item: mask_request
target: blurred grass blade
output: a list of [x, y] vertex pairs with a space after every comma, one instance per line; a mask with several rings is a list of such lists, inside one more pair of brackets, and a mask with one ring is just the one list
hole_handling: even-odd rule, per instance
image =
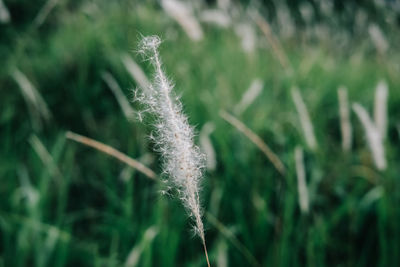
[[352, 142], [352, 129], [350, 119], [350, 111], [348, 97], [348, 93], [347, 88], [346, 88], [342, 86], [338, 89], [339, 109], [339, 113], [341, 130], [342, 138], [342, 149], [346, 152], [350, 151], [351, 150]]
[[139, 65], [132, 59], [130, 55], [123, 53], [121, 56], [121, 60], [126, 69], [133, 79], [141, 89], [145, 90], [145, 91], [149, 89], [150, 83], [147, 77]]
[[114, 77], [108, 72], [104, 71], [101, 75], [103, 79], [108, 86], [111, 90], [115, 97], [124, 115], [128, 121], [132, 121], [134, 118], [135, 111], [134, 111], [125, 95], [124, 94], [121, 89]]
[[389, 48], [388, 42], [387, 41], [382, 31], [378, 25], [374, 24], [370, 24], [368, 28], [368, 32], [372, 41], [373, 44], [378, 52], [378, 53], [382, 55], [386, 53]]
[[377, 86], [375, 91], [374, 108], [374, 119], [375, 125], [377, 128], [380, 134], [382, 139], [385, 139], [387, 130], [387, 120], [388, 122], [387, 113], [388, 89], [388, 84], [384, 81], [380, 81]]
[[379, 131], [370, 117], [367, 111], [359, 103], [353, 103], [353, 109], [356, 114], [359, 118], [364, 128], [365, 133], [367, 140], [368, 145], [372, 154], [373, 159], [376, 167], [380, 170], [385, 170], [387, 165], [385, 155], [384, 147], [382, 138]]
[[218, 242], [217, 249], [217, 267], [228, 267], [228, 248], [227, 244], [224, 241], [220, 240], [222, 241]]
[[39, 126], [41, 125], [40, 120], [41, 116], [45, 121], [49, 121], [52, 115], [46, 103], [38, 91], [23, 73], [16, 68], [12, 73], [13, 78], [18, 84], [25, 101], [33, 114], [30, 115], [35, 118], [36, 122]]
[[256, 23], [262, 32], [265, 36], [272, 49], [274, 53], [273, 54], [278, 60], [284, 69], [290, 73], [293, 71], [289, 61], [278, 39], [277, 39], [273, 33], [269, 24], [261, 15], [256, 9], [252, 9], [249, 13], [252, 18]]
[[257, 266], [257, 267], [261, 266], [259, 262], [257, 260], [252, 254], [248, 248], [244, 246], [230, 230], [225, 226], [214, 216], [210, 213], [206, 211], [206, 217], [208, 221], [209, 222], [229, 241], [246, 259], [251, 266]]
[[304, 162], [304, 155], [303, 150], [300, 146], [296, 146], [295, 151], [295, 162], [296, 166], [297, 182], [299, 205], [302, 212], [302, 213], [307, 214], [309, 211], [309, 195], [306, 182], [306, 176]]
[[3, 1], [4, 0], [0, 0], [0, 23], [4, 23], [5, 24], [10, 22], [11, 21], [11, 17], [9, 12]]
[[299, 116], [300, 121], [303, 131], [306, 142], [308, 146], [311, 150], [315, 151], [318, 147], [314, 132], [314, 129], [310, 118], [309, 113], [301, 95], [298, 88], [295, 87], [291, 89], [292, 98]]
[[134, 247], [129, 254], [125, 262], [124, 267], [133, 267], [138, 266], [141, 254], [146, 247], [150, 245], [158, 233], [158, 231], [157, 227], [153, 226], [146, 230], [139, 244]]
[[175, 0], [161, 0], [161, 5], [165, 12], [179, 24], [186, 33], [191, 40], [196, 41], [200, 41], [204, 35], [201, 26], [196, 18], [193, 13], [192, 7], [190, 6], [191, 2], [187, 2]]
[[385, 192], [383, 186], [376, 186], [366, 193], [364, 197], [361, 199], [360, 204], [360, 208], [365, 209], [381, 198], [384, 194]]
[[236, 118], [225, 111], [221, 110], [219, 113], [220, 116], [229, 123], [242, 133], [247, 137], [263, 152], [273, 165], [278, 171], [280, 173], [285, 176], [285, 168], [283, 164], [279, 158], [269, 147], [263, 140], [240, 121]]
[[136, 169], [142, 173], [146, 176], [151, 179], [155, 179], [157, 175], [151, 170], [136, 160], [119, 151], [112, 147], [97, 141], [81, 135], [68, 131], [66, 133], [66, 137], [71, 140], [73, 140], [77, 142], [96, 149], [113, 157]]
[[60, 0], [48, 0], [46, 3], [38, 13], [33, 22], [36, 27], [40, 27], [43, 24], [47, 17], [55, 6], [57, 5]]
[[264, 86], [263, 82], [259, 79], [254, 79], [256, 80], [253, 80], [250, 86], [245, 92], [242, 97], [239, 103], [235, 106], [234, 111], [235, 113], [239, 115], [245, 111], [255, 100], [260, 94], [262, 91]]
[[29, 139], [29, 142], [34, 150], [55, 180], [59, 183], [62, 178], [62, 175], [54, 160], [54, 159], [46, 148], [40, 140], [36, 135], [32, 135]]
[[206, 167], [208, 171], [214, 171], [216, 168], [216, 164], [217, 166], [215, 151], [210, 138], [210, 134], [215, 130], [215, 126], [212, 122], [208, 122], [201, 128], [199, 139], [200, 138], [199, 143], [200, 141], [200, 147], [203, 153], [205, 153], [206, 157]]
[[237, 36], [240, 38], [242, 47], [244, 52], [249, 53], [253, 52], [255, 50], [257, 43], [257, 37], [256, 33], [252, 24], [244, 22], [239, 22], [241, 23], [235, 23], [234, 26], [234, 30]]

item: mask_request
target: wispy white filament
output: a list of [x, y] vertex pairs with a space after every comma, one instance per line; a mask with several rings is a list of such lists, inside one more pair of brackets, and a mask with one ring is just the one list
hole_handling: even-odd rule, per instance
[[162, 68], [162, 63], [159, 55], [158, 48], [160, 44], [160, 39], [155, 36], [151, 36], [142, 38], [139, 51], [151, 64], [154, 69], [153, 81], [147, 91], [138, 100], [143, 102], [147, 105], [149, 110], [158, 119], [155, 125], [157, 136], [153, 139], [164, 160], [164, 171], [178, 192], [180, 197], [190, 216], [195, 221], [195, 230], [205, 245], [204, 229], [201, 217], [201, 212], [199, 194], [199, 184], [203, 174], [204, 162], [204, 157], [193, 141], [194, 136], [193, 132], [193, 128], [189, 125], [187, 117], [182, 113], [182, 105], [179, 100], [172, 92], [174, 86], [171, 81], [167, 78]]
[[338, 90], [339, 108], [340, 122], [342, 138], [342, 147], [344, 151], [350, 151], [352, 143], [352, 131], [350, 119], [350, 115], [348, 97], [347, 88], [341, 86]]
[[314, 132], [313, 126], [307, 109], [305, 104], [302, 98], [298, 88], [292, 88], [291, 92], [292, 94], [292, 98], [295, 104], [300, 120], [301, 125], [303, 129], [305, 139], [308, 146], [311, 150], [316, 150], [318, 145], [315, 137]]
[[386, 136], [387, 126], [387, 107], [388, 91], [388, 87], [385, 81], [380, 81], [377, 86], [376, 89], [375, 93], [374, 112], [374, 118], [375, 124], [383, 140]]
[[295, 149], [295, 160], [296, 168], [298, 191], [299, 202], [300, 208], [303, 213], [308, 213], [309, 211], [309, 196], [307, 187], [306, 182], [306, 177], [304, 163], [303, 149], [299, 146], [298, 145]]
[[368, 113], [359, 103], [353, 103], [353, 109], [359, 118], [364, 128], [368, 144], [371, 151], [374, 162], [376, 167], [380, 170], [384, 170], [386, 167], [386, 162], [384, 148], [383, 143], [383, 139], [378, 128], [376, 126], [368, 114]]

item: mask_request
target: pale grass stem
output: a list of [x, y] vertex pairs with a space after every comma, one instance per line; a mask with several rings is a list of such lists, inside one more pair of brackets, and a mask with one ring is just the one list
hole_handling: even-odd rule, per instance
[[277, 170], [280, 174], [285, 175], [286, 170], [284, 165], [279, 158], [269, 147], [262, 139], [251, 130], [243, 123], [235, 117], [223, 110], [222, 109], [219, 113], [220, 116], [229, 123], [242, 133], [253, 143], [263, 152]]

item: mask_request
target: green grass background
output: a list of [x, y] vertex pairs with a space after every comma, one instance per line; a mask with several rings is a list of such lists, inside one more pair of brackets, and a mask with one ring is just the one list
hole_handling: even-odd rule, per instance
[[[133, 248], [140, 249], [138, 266], [206, 266], [201, 243], [191, 232], [191, 225], [180, 202], [173, 197], [159, 195], [160, 185], [134, 170], [126, 181], [120, 178], [125, 165], [99, 152], [65, 139], [65, 132], [69, 130], [94, 138], [139, 159], [149, 153], [156, 157], [148, 167], [161, 174], [159, 160], [146, 136], [152, 130], [148, 123], [130, 122], [125, 119], [113, 95], [100, 76], [104, 70], [112, 73], [128, 97], [136, 85], [120, 62], [120, 53], [129, 52], [150, 76], [149, 66], [134, 53], [140, 35], [157, 34], [164, 40], [160, 51], [167, 73], [176, 83], [176, 92], [180, 95], [190, 122], [198, 130], [209, 121], [216, 126], [211, 138], [217, 157], [217, 170], [205, 174], [202, 193], [203, 207], [210, 215], [204, 217], [209, 254], [213, 266], [223, 266], [224, 259], [231, 266], [398, 266], [400, 262], [400, 141], [397, 126], [400, 121], [400, 99], [399, 52], [396, 40], [397, 29], [388, 29], [391, 48], [386, 55], [377, 55], [367, 35], [342, 42], [331, 40], [309, 40], [300, 33], [282, 44], [294, 69], [293, 74], [286, 74], [259, 32], [261, 47], [249, 54], [244, 53], [234, 31], [205, 26], [205, 39], [199, 42], [191, 42], [181, 29], [156, 4], [125, 1], [61, 1], [40, 28], [35, 28], [31, 22], [42, 5], [20, 5], [15, 1], [8, 1], [13, 17], [12, 24], [0, 26], [0, 250], [0, 266], [123, 266]], [[385, 145], [389, 168], [381, 173], [374, 168], [361, 124], [353, 112], [351, 117], [354, 133], [352, 152], [347, 154], [342, 153], [336, 89], [342, 84], [348, 87], [350, 101], [362, 103], [371, 113], [376, 83], [383, 78], [389, 83], [389, 130]], [[286, 176], [279, 175], [262, 153], [245, 137], [218, 116], [220, 108], [231, 112], [254, 78], [261, 78], [265, 85], [263, 92], [239, 118], [268, 144], [284, 163], [288, 171]], [[10, 74], [15, 67], [19, 68], [39, 90], [54, 116], [41, 130], [33, 128], [28, 109], [17, 85]], [[307, 150], [290, 92], [293, 85], [299, 86], [313, 121], [319, 148], [315, 153]], [[311, 202], [311, 213], [303, 216], [299, 210], [294, 162], [294, 148], [298, 145], [305, 147], [306, 170]], [[30, 143], [32, 135], [36, 135], [51, 154], [61, 174], [55, 175], [51, 166], [44, 164]], [[366, 194], [377, 187], [384, 188], [382, 197], [366, 205], [362, 204]], [[145, 230], [157, 228], [157, 235], [150, 241], [146, 239]]]

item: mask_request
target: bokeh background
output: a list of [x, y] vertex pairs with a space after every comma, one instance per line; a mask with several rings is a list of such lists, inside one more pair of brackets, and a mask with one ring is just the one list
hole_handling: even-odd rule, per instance
[[[175, 193], [163, 195], [164, 185], [104, 153], [66, 138], [68, 130], [106, 144], [143, 163], [156, 173], [161, 175], [160, 159], [148, 137], [152, 129], [150, 119], [139, 120], [141, 107], [132, 101], [133, 90], [151, 78], [151, 68], [135, 51], [142, 35], [159, 35], [163, 41], [160, 50], [166, 72], [174, 80], [190, 122], [197, 130], [196, 141], [207, 155], [207, 166], [202, 186], [202, 201], [211, 266], [400, 266], [400, 66], [399, 35], [400, 1], [290, 0], [241, 1], [227, 0], [210, 1], [56, 0], [0, 0], [0, 266], [206, 266], [200, 240], [191, 233], [191, 223]], [[350, 106], [357, 101], [373, 118], [375, 90], [379, 84], [387, 84], [387, 132], [380, 136], [387, 166], [377, 168], [367, 137], [371, 134]], [[283, 176], [265, 155], [249, 138], [219, 115], [221, 110], [233, 115], [269, 146], [283, 164], [286, 171]], [[338, 87], [347, 88], [352, 135], [350, 150], [343, 150], [338, 95]], [[303, 128], [293, 92], [299, 92], [308, 111], [317, 145], [310, 145]], [[299, 204], [305, 193], [298, 188], [303, 166], [308, 210]]]

